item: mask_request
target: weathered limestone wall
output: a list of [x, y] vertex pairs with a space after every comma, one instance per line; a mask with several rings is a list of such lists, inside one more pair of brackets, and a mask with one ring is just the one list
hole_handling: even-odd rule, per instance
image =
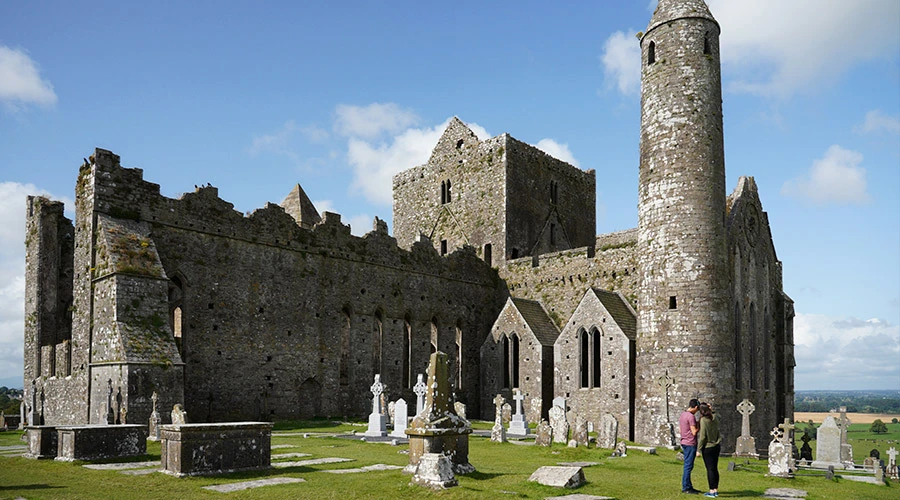
[[[441, 251], [441, 242], [445, 240], [448, 253], [467, 244], [474, 247], [480, 257], [484, 258], [484, 244], [491, 244], [492, 261], [502, 260], [505, 252], [504, 230], [507, 220], [505, 200], [507, 196], [505, 178], [506, 174], [508, 134], [504, 134], [481, 142], [467, 126], [455, 117], [448, 126], [426, 164], [397, 174], [393, 180], [393, 234], [401, 248], [409, 248], [421, 233], [431, 239], [437, 252]], [[442, 185], [450, 181], [450, 200], [442, 204]]]
[[[545, 398], [544, 377], [552, 377], [552, 372], [543, 372], [544, 349], [529, 326], [509, 299], [498, 316], [489, 335], [482, 346], [480, 351], [482, 380], [481, 409], [481, 418], [488, 420], [493, 418], [495, 410], [493, 400], [496, 394], [502, 394], [514, 408], [513, 389], [519, 388], [525, 397], [523, 404], [527, 421], [531, 423], [539, 422], [541, 417], [540, 408], [532, 408], [531, 402], [533, 398]], [[518, 367], [519, 373], [519, 382], [516, 386], [511, 375], [508, 385], [504, 384], [504, 349], [512, 345], [514, 335], [519, 339]], [[517, 361], [510, 355], [510, 364]]]
[[[595, 170], [583, 171], [551, 156], [533, 146], [509, 137], [507, 142], [506, 183], [506, 258], [521, 257], [593, 245], [596, 234], [595, 206], [596, 198]], [[555, 195], [551, 198], [551, 183], [555, 186]]]
[[785, 313], [789, 300], [782, 292], [781, 262], [777, 259], [766, 214], [762, 209], [757, 187], [752, 177], [741, 177], [735, 190], [728, 199], [728, 244], [734, 296], [734, 317], [733, 340], [735, 348], [735, 389], [738, 399], [747, 398], [756, 405], [756, 410], [751, 416], [751, 431], [758, 442], [765, 442], [769, 432], [774, 426], [793, 415], [793, 387], [787, 387], [787, 381], [793, 381], [793, 355], [786, 356], [785, 350], [793, 346], [792, 327]]
[[[639, 334], [637, 340], [637, 393], [636, 440], [659, 445], [667, 441], [666, 425], [691, 398], [698, 397], [711, 402], [721, 414], [724, 435], [733, 435], [738, 421], [735, 404], [731, 326], [731, 290], [727, 261], [725, 223], [725, 175], [722, 121], [722, 101], [719, 56], [719, 27], [702, 1], [661, 3], [642, 38], [642, 103], [639, 186], [639, 233], [637, 250], [641, 274], [638, 294]], [[669, 392], [656, 381], [667, 374], [675, 381]]]
[[636, 229], [596, 237], [597, 247], [578, 248], [510, 261], [499, 269], [501, 277], [505, 280], [512, 296], [541, 301], [558, 328], [562, 328], [581, 300], [586, 290], [591, 286], [611, 291], [620, 291], [633, 305], [637, 300], [637, 257], [635, 252]]
[[[567, 414], [570, 426], [574, 426], [574, 416], [578, 415], [599, 425], [600, 419], [605, 413], [610, 413], [618, 420], [620, 432], [625, 436], [632, 436], [633, 393], [631, 369], [633, 365], [634, 341], [628, 337], [590, 289], [563, 329], [554, 347], [555, 365], [555, 394], [566, 398], [567, 407], [572, 408]], [[600, 341], [600, 359], [591, 360], [600, 364], [600, 384], [595, 386], [589, 366], [586, 385], [582, 379], [582, 355], [593, 356], [591, 344], [586, 350], [581, 347], [584, 335], [589, 335], [594, 332], [594, 342]]]

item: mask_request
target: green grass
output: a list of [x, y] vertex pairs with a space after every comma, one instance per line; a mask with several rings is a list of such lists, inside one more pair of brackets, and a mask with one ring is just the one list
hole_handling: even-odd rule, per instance
[[[861, 463], [869, 456], [872, 449], [878, 449], [882, 458], [886, 464], [888, 459], [887, 450], [892, 446], [900, 450], [900, 424], [887, 423], [888, 432], [883, 434], [869, 432], [870, 424], [851, 424], [848, 431], [848, 442], [852, 448], [854, 462]], [[807, 424], [800, 422], [795, 430], [795, 442], [799, 449], [802, 445], [801, 437]], [[816, 440], [811, 440], [810, 444], [815, 458], [816, 446]]]
[[[352, 468], [379, 463], [403, 466], [407, 463], [406, 447], [311, 435], [306, 439], [301, 435], [272, 437], [272, 444], [292, 445], [273, 453], [302, 452], [317, 457], [352, 457], [353, 462], [243, 473], [214, 477], [178, 478], [163, 474], [129, 476], [113, 471], [87, 470], [75, 463], [0, 457], [0, 498], [53, 499], [136, 499], [177, 498], [181, 500], [202, 499], [263, 499], [306, 498], [343, 500], [369, 498], [433, 498], [452, 499], [543, 498], [576, 492], [626, 499], [683, 499], [680, 489], [681, 463], [675, 457], [675, 451], [663, 450], [656, 456], [633, 450], [627, 457], [611, 458], [608, 450], [570, 448], [559, 445], [549, 448], [490, 443], [487, 438], [470, 437], [470, 461], [477, 469], [476, 473], [459, 477], [459, 486], [438, 493], [409, 484], [410, 477], [397, 471], [336, 475], [319, 472], [324, 469]], [[721, 498], [759, 498], [768, 487], [790, 487], [809, 491], [807, 499], [898, 498], [898, 485], [878, 486], [836, 479], [830, 481], [821, 476], [802, 476], [791, 480], [766, 477], [766, 462], [741, 460], [739, 470], [727, 472], [728, 457], [719, 461]], [[565, 461], [593, 461], [601, 464], [584, 469], [588, 484], [574, 491], [565, 491], [528, 482], [529, 475], [539, 467]], [[272, 486], [225, 494], [203, 490], [201, 486], [257, 479], [266, 477], [301, 477], [306, 483]], [[326, 421], [278, 423], [276, 433], [364, 431], [363, 427], [346, 424], [331, 424]], [[706, 484], [704, 466], [698, 461], [693, 474], [694, 487], [703, 488]], [[0, 433], [0, 446], [20, 444], [20, 432]], [[148, 455], [133, 460], [159, 460], [159, 443], [148, 442]]]

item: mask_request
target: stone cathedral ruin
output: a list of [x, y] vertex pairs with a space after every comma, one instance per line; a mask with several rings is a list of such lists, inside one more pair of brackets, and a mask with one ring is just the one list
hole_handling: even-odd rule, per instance
[[141, 169], [123, 168], [117, 155], [99, 148], [79, 170], [75, 190], [75, 221], [65, 218], [62, 203], [39, 197], [27, 198], [24, 396], [33, 425], [104, 424], [111, 420], [146, 423], [156, 391], [161, 409], [182, 403], [195, 423], [339, 416], [362, 417], [370, 412], [369, 385], [379, 373], [390, 399], [415, 400], [412, 387], [434, 351], [448, 352], [456, 400], [466, 403], [469, 414], [492, 420], [497, 393], [511, 401], [516, 387], [524, 393], [528, 421], [546, 418], [553, 398], [563, 396], [574, 413], [595, 422], [609, 412], [629, 439], [648, 444], [671, 444], [679, 410], [693, 397], [708, 401], [721, 413], [728, 451], [742, 424], [735, 405], [747, 397], [756, 405], [751, 424], [757, 442], [768, 442], [767, 430], [793, 413], [793, 301], [783, 292], [781, 267], [753, 177], [741, 177], [731, 195], [726, 194], [718, 26], [702, 0], [662, 0], [640, 40], [642, 72], [638, 228], [596, 236], [596, 171], [582, 171], [506, 134], [480, 141], [460, 120], [452, 119], [426, 164], [410, 168], [393, 178], [393, 236], [378, 218], [366, 236], [354, 237], [337, 213], [319, 213], [298, 184], [284, 200], [243, 216], [210, 185], [175, 199], [164, 197]]

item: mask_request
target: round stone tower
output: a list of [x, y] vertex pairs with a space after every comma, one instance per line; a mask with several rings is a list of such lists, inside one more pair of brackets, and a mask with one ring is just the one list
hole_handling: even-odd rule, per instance
[[641, 40], [642, 72], [638, 250], [640, 269], [635, 394], [636, 399], [635, 440], [659, 445], [672, 444], [678, 432], [678, 417], [692, 397], [711, 403], [723, 419], [724, 433], [733, 445], [735, 435], [729, 430], [734, 410], [733, 352], [729, 308], [731, 292], [727, 262], [725, 222], [725, 179], [719, 46], [720, 27], [703, 0], [661, 0]]

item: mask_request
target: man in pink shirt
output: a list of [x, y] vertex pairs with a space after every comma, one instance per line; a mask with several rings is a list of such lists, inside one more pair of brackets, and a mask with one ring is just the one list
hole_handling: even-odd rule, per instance
[[691, 475], [697, 451], [697, 440], [696, 435], [698, 431], [695, 415], [699, 408], [700, 402], [696, 399], [691, 399], [687, 410], [682, 413], [679, 419], [680, 436], [681, 436], [680, 442], [684, 457], [684, 464], [682, 482], [682, 493], [697, 494], [702, 493], [692, 487]]

